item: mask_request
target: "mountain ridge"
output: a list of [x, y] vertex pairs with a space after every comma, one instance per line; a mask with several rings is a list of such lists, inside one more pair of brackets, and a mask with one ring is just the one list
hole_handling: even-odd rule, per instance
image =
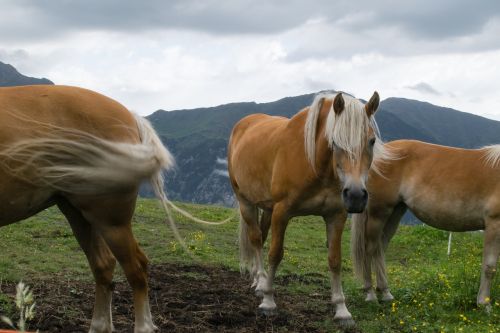
[[16, 68], [9, 64], [4, 63], [0, 61], [0, 86], [6, 87], [13, 86], [27, 85], [54, 84], [53, 82], [45, 78], [35, 78], [26, 76], [18, 72]]

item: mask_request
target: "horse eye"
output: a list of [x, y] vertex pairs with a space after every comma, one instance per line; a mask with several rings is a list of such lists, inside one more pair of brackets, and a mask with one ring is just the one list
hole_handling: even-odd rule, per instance
[[370, 139], [369, 144], [372, 148], [373, 147], [375, 143], [376, 139], [375, 138], [371, 138], [373, 139]]

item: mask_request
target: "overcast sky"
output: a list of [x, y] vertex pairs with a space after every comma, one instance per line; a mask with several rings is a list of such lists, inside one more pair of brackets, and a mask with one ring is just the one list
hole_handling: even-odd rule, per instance
[[232, 0], [150, 0], [146, 1], [102, 0], [0, 0], [0, 61], [12, 64], [24, 75], [48, 78], [58, 84], [77, 85], [98, 91], [116, 99], [134, 111], [147, 115], [160, 108], [168, 110], [217, 105], [232, 102], [249, 101], [266, 102], [284, 97], [331, 89], [344, 90], [367, 100], [376, 89], [383, 99], [394, 96], [421, 100], [500, 120], [500, 0], [469, 1], [457, 0], [382, 1]]

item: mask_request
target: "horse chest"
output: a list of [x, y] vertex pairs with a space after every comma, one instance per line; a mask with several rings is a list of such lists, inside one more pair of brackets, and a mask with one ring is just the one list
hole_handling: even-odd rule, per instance
[[339, 211], [344, 209], [342, 203], [340, 195], [338, 192], [331, 189], [321, 189], [321, 190], [313, 192], [309, 195], [299, 201], [296, 206], [296, 210], [298, 213], [318, 215], [328, 215]]

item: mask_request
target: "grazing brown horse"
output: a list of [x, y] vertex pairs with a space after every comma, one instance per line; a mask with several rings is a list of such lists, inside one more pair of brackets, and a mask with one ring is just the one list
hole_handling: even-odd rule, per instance
[[371, 268], [375, 267], [377, 279], [377, 289], [382, 291], [384, 300], [393, 300], [387, 281], [384, 252], [390, 240], [395, 233], [401, 218], [408, 208], [423, 222], [438, 229], [453, 231], [461, 231], [484, 230], [484, 248], [480, 288], [477, 297], [477, 304], [490, 306], [490, 290], [500, 252], [500, 145], [471, 150], [448, 147], [408, 140], [400, 140], [386, 144], [386, 149], [393, 151], [398, 157], [380, 164], [381, 175], [370, 171], [367, 189], [371, 196], [365, 213], [353, 215], [352, 251], [356, 272], [363, 279], [368, 301], [376, 300], [376, 295], [372, 287]]
[[147, 272], [147, 258], [138, 245], [132, 233], [131, 222], [140, 183], [145, 180], [150, 180], [157, 195], [164, 199], [162, 171], [173, 165], [173, 159], [147, 121], [133, 114], [117, 102], [92, 91], [66, 86], [27, 86], [23, 87], [0, 88], [0, 222], [0, 226], [8, 225], [31, 216], [53, 205], [57, 205], [69, 222], [74, 233], [88, 260], [96, 281], [95, 305], [90, 329], [91, 333], [107, 333], [113, 330], [111, 311], [111, 286], [116, 260], [120, 263], [133, 290], [135, 314], [135, 333], [149, 333], [155, 329], [151, 316], [148, 295]]
[[[378, 131], [373, 116], [379, 104], [379, 97], [376, 92], [366, 105], [346, 94], [339, 93], [335, 95], [318, 95], [310, 106], [290, 119], [259, 114], [247, 116], [236, 124], [231, 135], [228, 152], [228, 168], [231, 183], [240, 207], [240, 253], [242, 268], [247, 268], [253, 276], [256, 293], [264, 298], [259, 307], [264, 313], [272, 313], [276, 308], [273, 295], [273, 283], [277, 268], [283, 256], [283, 245], [285, 232], [289, 219], [295, 216], [318, 215], [323, 217], [326, 223], [329, 254], [328, 259], [332, 280], [332, 301], [336, 306], [335, 319], [345, 324], [353, 324], [352, 317], [346, 307], [340, 279], [341, 265], [341, 236], [348, 212], [361, 212], [365, 207], [368, 198], [365, 182], [373, 157], [379, 158], [383, 156], [383, 145], [378, 143]], [[273, 232], [269, 253], [269, 274], [265, 273], [262, 256], [262, 248], [270, 227]]]

